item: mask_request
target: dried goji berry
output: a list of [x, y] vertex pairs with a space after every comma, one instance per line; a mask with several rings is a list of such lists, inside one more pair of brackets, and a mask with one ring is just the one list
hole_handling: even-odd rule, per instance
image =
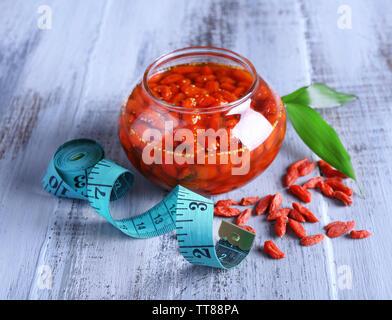
[[274, 241], [268, 240], [270, 241], [265, 241], [263, 249], [265, 253], [267, 253], [271, 258], [276, 259], [281, 259], [285, 257], [285, 254], [272, 242]]
[[339, 237], [348, 231], [347, 228], [346, 223], [342, 222], [341, 223], [337, 223], [333, 225], [328, 228], [327, 236], [331, 238]]
[[259, 197], [245, 197], [241, 199], [240, 205], [245, 206], [252, 205], [256, 203], [259, 199]]
[[255, 230], [250, 226], [246, 225], [240, 225], [238, 226], [254, 234], [256, 234]]
[[305, 184], [304, 183], [302, 187], [306, 189], [313, 189], [317, 187], [320, 182], [322, 182], [323, 178], [321, 177], [315, 177], [308, 180]]
[[289, 166], [288, 171], [293, 170], [298, 171], [299, 168], [304, 165], [308, 163], [309, 162], [308, 158], [304, 158], [304, 159], [299, 160], [295, 162]]
[[240, 204], [236, 201], [231, 199], [226, 199], [228, 200], [222, 200], [216, 201], [218, 202], [214, 205], [217, 206], [227, 206], [238, 205]]
[[344, 205], [347, 206], [351, 205], [353, 202], [353, 201], [348, 195], [341, 191], [335, 191], [334, 194], [334, 198], [335, 198], [343, 202]]
[[237, 216], [242, 213], [241, 212], [239, 209], [226, 206], [216, 206], [214, 209], [214, 215], [229, 217], [232, 217]]
[[309, 174], [315, 169], [316, 165], [316, 163], [314, 162], [308, 162], [305, 164], [301, 165], [298, 169], [298, 175], [301, 176], [305, 176]]
[[294, 184], [298, 178], [298, 174], [296, 170], [289, 170], [286, 175], [285, 178], [285, 180], [286, 186], [290, 186]]
[[249, 207], [248, 209], [246, 209], [238, 216], [237, 221], [237, 225], [244, 225], [247, 221], [249, 218], [251, 214], [251, 210], [252, 211]]
[[289, 224], [291, 228], [296, 234], [300, 239], [306, 237], [306, 231], [302, 225], [302, 224], [295, 220], [291, 219], [289, 219]]
[[290, 192], [297, 196], [299, 199], [306, 203], [307, 203], [311, 202], [312, 198], [312, 196], [310, 192], [306, 189], [299, 185], [293, 185], [289, 187]]
[[290, 165], [287, 171], [286, 178], [286, 186], [290, 186], [294, 184], [296, 181], [298, 177], [298, 168], [308, 163], [309, 162], [308, 158], [304, 158], [304, 159], [299, 160]]
[[270, 213], [278, 209], [281, 205], [283, 200], [282, 197], [281, 192], [280, 194], [279, 192], [272, 196], [272, 197], [269, 208], [269, 213]]
[[324, 182], [327, 184], [335, 191], [340, 191], [344, 193], [349, 196], [352, 196], [354, 192], [353, 191], [352, 189], [342, 183], [335, 180], [328, 180], [328, 179]]
[[329, 184], [331, 182], [342, 182], [343, 180], [343, 178], [339, 177], [329, 177], [327, 178], [326, 178], [324, 182]]
[[323, 194], [330, 198], [334, 197], [334, 193], [335, 193], [331, 186], [327, 184], [324, 182], [320, 182], [318, 185], [318, 187]]
[[305, 217], [306, 221], [313, 223], [320, 221], [317, 218], [309, 209], [302, 205], [298, 203], [292, 203], [294, 209], [296, 209], [299, 213]]
[[365, 230], [361, 230], [355, 231], [354, 230], [350, 232], [350, 234], [351, 238], [356, 239], [361, 239], [371, 236], [371, 233], [369, 231]]
[[292, 209], [289, 214], [289, 217], [296, 220], [296, 221], [301, 222], [305, 222], [306, 220], [302, 214], [298, 211], [296, 209]]
[[276, 220], [278, 217], [285, 216], [287, 217], [291, 210], [290, 208], [280, 208], [282, 209], [278, 209], [268, 214], [270, 215], [267, 218], [268, 221]]
[[301, 244], [304, 246], [308, 246], [313, 245], [319, 243], [324, 239], [324, 235], [322, 234], [315, 234], [317, 235], [313, 235], [307, 236], [301, 239]]
[[265, 214], [269, 206], [273, 196], [271, 195], [267, 195], [260, 200], [256, 206], [255, 211], [256, 215], [260, 215]]
[[341, 222], [343, 221], [336, 221], [327, 225], [325, 228], [327, 231], [327, 236], [332, 238], [340, 236], [354, 228], [355, 224], [355, 221]]
[[347, 176], [335, 169], [333, 167], [323, 160], [319, 160], [318, 162], [320, 169], [325, 177], [336, 177], [347, 178]]
[[286, 232], [286, 228], [287, 220], [288, 220], [287, 216], [281, 216], [276, 219], [276, 222], [274, 226], [274, 229], [277, 235], [282, 238], [284, 236]]

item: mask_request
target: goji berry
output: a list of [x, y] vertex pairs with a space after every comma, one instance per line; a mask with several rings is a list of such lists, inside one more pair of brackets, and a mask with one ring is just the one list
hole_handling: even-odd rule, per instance
[[347, 178], [347, 176], [335, 169], [333, 167], [323, 160], [319, 160], [318, 162], [320, 169], [325, 177], [336, 177]]
[[289, 171], [288, 171], [285, 178], [286, 186], [290, 186], [294, 184], [298, 178], [298, 174], [296, 170], [291, 170]]
[[252, 211], [249, 207], [248, 209], [246, 209], [238, 216], [237, 221], [237, 225], [244, 225], [248, 220], [251, 214], [251, 210]]
[[351, 238], [356, 239], [361, 239], [371, 236], [371, 233], [369, 231], [365, 230], [361, 230], [355, 231], [354, 230], [350, 232], [350, 234]]
[[226, 199], [228, 200], [222, 200], [216, 201], [218, 202], [214, 205], [217, 206], [227, 206], [238, 205], [240, 204], [236, 201], [231, 199]]
[[289, 187], [290, 192], [294, 194], [296, 196], [301, 200], [306, 203], [307, 203], [311, 202], [312, 198], [312, 196], [310, 192], [306, 189], [299, 185], [293, 185]]
[[232, 217], [237, 216], [242, 213], [241, 212], [239, 209], [226, 206], [216, 206], [214, 209], [214, 215], [229, 217]]
[[290, 165], [287, 171], [286, 178], [286, 186], [290, 186], [294, 184], [296, 181], [298, 177], [298, 168], [304, 165], [309, 162], [308, 158], [304, 158], [304, 159], [299, 160]]
[[309, 174], [315, 169], [316, 165], [316, 163], [314, 162], [308, 162], [305, 164], [301, 165], [298, 169], [298, 175], [301, 176], [305, 176]]
[[342, 235], [348, 231], [346, 223], [342, 222], [338, 223], [336, 223], [328, 228], [327, 235], [328, 237], [333, 238], [338, 237]]
[[256, 234], [255, 230], [250, 226], [246, 225], [240, 225], [238, 226], [254, 234]]
[[324, 182], [329, 184], [331, 182], [342, 182], [343, 180], [343, 178], [339, 177], [329, 177], [327, 178], [326, 178]]
[[317, 235], [313, 235], [307, 236], [301, 239], [301, 244], [304, 246], [308, 246], [313, 245], [319, 243], [324, 239], [324, 235], [322, 234], [315, 234]]
[[265, 214], [269, 206], [273, 196], [271, 195], [267, 195], [260, 200], [256, 206], [255, 211], [256, 215], [260, 215]]
[[289, 219], [289, 225], [290, 227], [300, 239], [306, 237], [306, 231], [302, 225], [302, 224], [295, 220], [291, 219]]
[[293, 170], [298, 171], [299, 168], [304, 165], [308, 163], [309, 162], [308, 158], [304, 158], [304, 159], [299, 160], [295, 162], [289, 166], [288, 171], [289, 171]]
[[309, 222], [314, 223], [319, 221], [317, 218], [309, 209], [302, 205], [298, 203], [292, 203], [294, 209], [295, 209]]
[[274, 241], [268, 240], [270, 241], [265, 241], [263, 249], [265, 253], [267, 253], [271, 258], [276, 259], [281, 259], [285, 257], [285, 254], [272, 242]]
[[165, 85], [170, 84], [181, 80], [185, 77], [182, 74], [172, 73], [161, 80], [160, 83]]
[[286, 228], [287, 220], [288, 220], [287, 216], [281, 216], [276, 218], [276, 222], [274, 226], [274, 229], [277, 235], [282, 238], [284, 236], [286, 232]]
[[302, 214], [298, 211], [296, 209], [292, 209], [289, 214], [289, 217], [299, 222], [305, 222], [306, 220]]
[[323, 181], [323, 178], [321, 177], [315, 177], [313, 178], [312, 178], [305, 183], [302, 187], [306, 189], [313, 189], [317, 187], [319, 183]]
[[331, 186], [327, 184], [324, 182], [320, 182], [318, 185], [318, 187], [323, 194], [330, 198], [334, 197], [334, 193], [335, 193]]
[[267, 218], [268, 221], [276, 220], [278, 217], [285, 216], [287, 217], [291, 210], [290, 208], [280, 208], [282, 209], [278, 209], [270, 213], [268, 217]]
[[259, 197], [245, 197], [241, 199], [240, 205], [245, 206], [252, 205], [256, 203], [259, 199]]
[[341, 222], [343, 221], [335, 221], [337, 222], [333, 222], [327, 225], [325, 228], [327, 231], [327, 236], [332, 238], [340, 236], [354, 228], [355, 224], [355, 221]]
[[346, 206], [352, 205], [353, 201], [348, 195], [341, 191], [337, 191], [335, 192], [334, 193], [334, 198], [335, 198], [341, 201]]
[[282, 201], [282, 196], [279, 192], [272, 196], [272, 197], [269, 208], [269, 213], [270, 213], [278, 209], [281, 205], [283, 200]]
[[340, 191], [351, 197], [353, 194], [354, 193], [352, 189], [342, 183], [335, 180], [327, 180], [332, 178], [328, 178], [325, 182], [327, 184], [335, 191]]

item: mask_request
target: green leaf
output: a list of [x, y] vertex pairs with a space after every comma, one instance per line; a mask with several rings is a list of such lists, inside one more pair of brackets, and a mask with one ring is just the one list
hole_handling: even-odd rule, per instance
[[308, 147], [321, 158], [341, 172], [353, 179], [356, 180], [356, 179], [350, 157], [339, 138], [335, 130], [325, 122], [318, 112], [306, 105], [290, 102], [286, 102], [286, 106], [287, 112], [295, 130]]
[[285, 104], [290, 103], [305, 105], [314, 107], [315, 108], [329, 108], [338, 106], [358, 97], [354, 95], [340, 93], [335, 91], [324, 84], [320, 83], [316, 83], [309, 86], [303, 87], [288, 95], [281, 98]]

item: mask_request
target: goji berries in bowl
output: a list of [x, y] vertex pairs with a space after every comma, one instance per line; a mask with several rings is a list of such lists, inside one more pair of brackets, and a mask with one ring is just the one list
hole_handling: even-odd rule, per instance
[[133, 166], [149, 179], [168, 190], [178, 184], [205, 195], [224, 193], [244, 185], [264, 171], [276, 157], [284, 137], [286, 128], [286, 114], [284, 106], [280, 98], [257, 73], [253, 65], [245, 58], [229, 50], [210, 47], [191, 47], [174, 51], [159, 58], [147, 68], [142, 79], [135, 87], [122, 105], [119, 121], [119, 134], [122, 146]]

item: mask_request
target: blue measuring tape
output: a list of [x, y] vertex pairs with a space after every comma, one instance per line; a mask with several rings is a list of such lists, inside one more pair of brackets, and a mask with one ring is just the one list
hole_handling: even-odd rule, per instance
[[127, 194], [133, 183], [134, 178], [131, 172], [104, 157], [104, 150], [101, 145], [90, 139], [80, 139], [67, 142], [58, 148], [53, 157], [42, 181], [45, 190], [55, 196], [69, 198], [88, 200], [96, 212], [117, 228], [127, 235], [136, 238], [149, 238], [162, 235], [176, 229], [179, 248], [184, 258], [192, 264], [227, 269], [234, 267], [244, 260], [252, 246], [255, 235], [248, 231], [226, 221], [222, 221], [219, 231], [220, 240], [214, 246], [213, 233], [213, 202], [206, 198], [179, 185], [172, 190], [160, 203], [144, 213], [128, 219], [114, 220], [111, 215], [109, 206], [111, 201], [117, 200]]

